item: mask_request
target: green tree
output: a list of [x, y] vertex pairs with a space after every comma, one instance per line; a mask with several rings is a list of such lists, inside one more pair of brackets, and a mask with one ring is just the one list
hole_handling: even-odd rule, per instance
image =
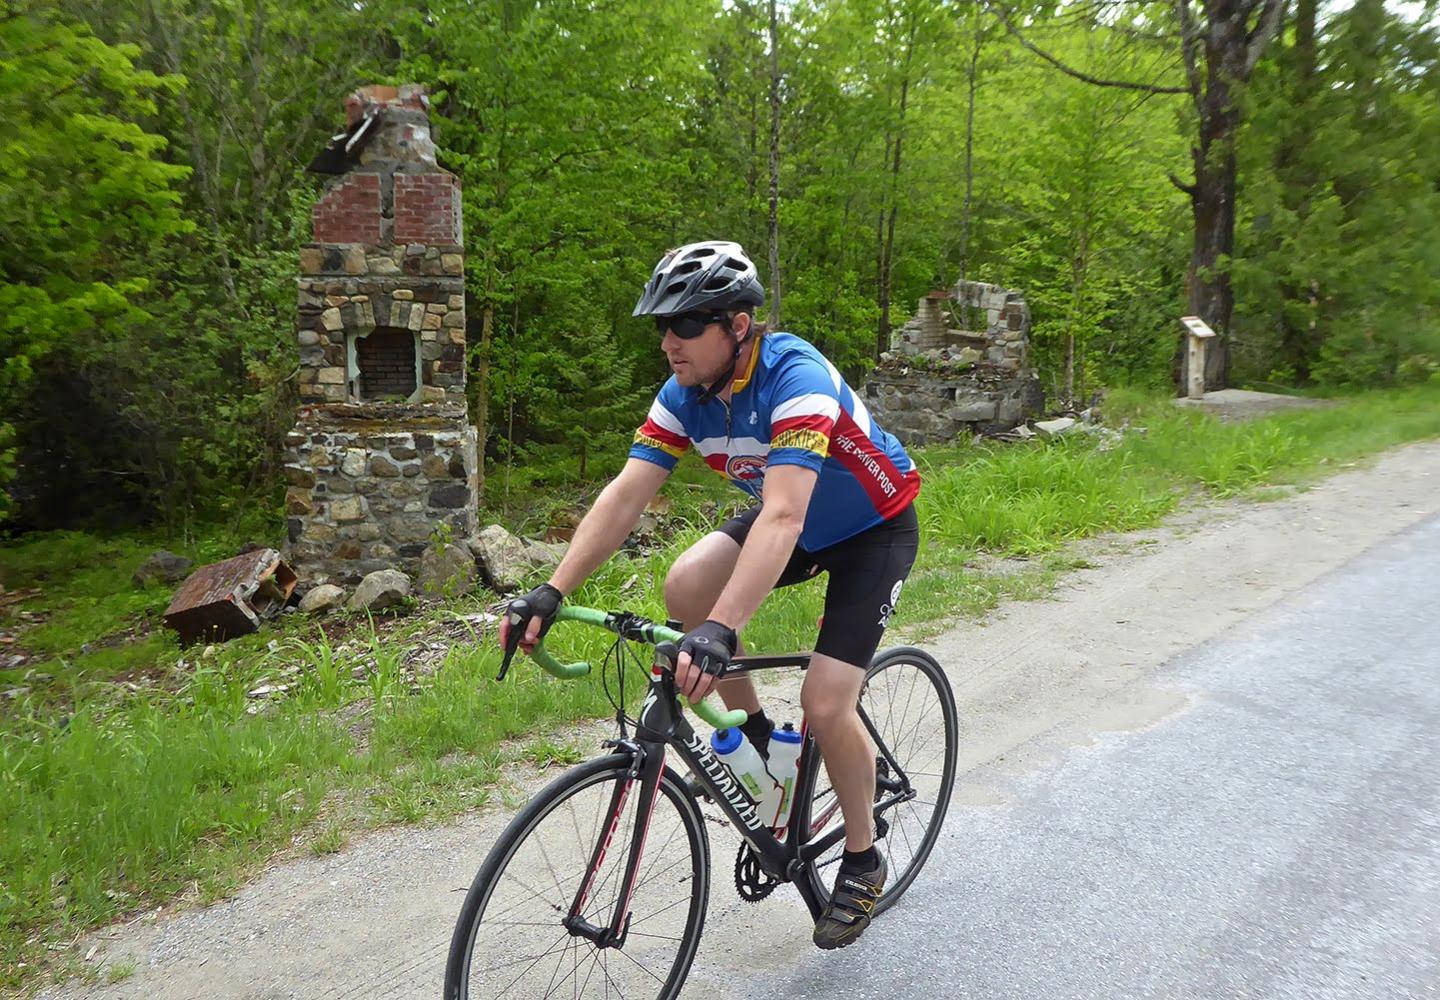
[[137, 68], [135, 45], [108, 45], [48, 5], [8, 0], [0, 4], [0, 100], [7, 108], [7, 126], [0, 138], [0, 156], [6, 164], [0, 188], [0, 302], [0, 483], [14, 471], [14, 416], [27, 397], [34, 371], [69, 338], [110, 336], [144, 315], [137, 303], [147, 287], [142, 269], [135, 267], [135, 249], [154, 245], [186, 228], [174, 186], [188, 174], [184, 167], [161, 162], [165, 139], [145, 129], [135, 120], [155, 112], [155, 95], [175, 83]]
[[1440, 334], [1435, 317], [1440, 301], [1440, 253], [1433, 238], [1440, 216], [1440, 47], [1434, 25], [1415, 24], [1385, 10], [1379, 0], [1368, 0], [1321, 19], [1314, 3], [1300, 3], [1279, 57], [1267, 66], [1248, 96], [1252, 123], [1241, 146], [1245, 208], [1237, 267], [1237, 331], [1246, 375], [1285, 382], [1371, 385], [1391, 382], [1411, 368], [1419, 372], [1440, 361]]

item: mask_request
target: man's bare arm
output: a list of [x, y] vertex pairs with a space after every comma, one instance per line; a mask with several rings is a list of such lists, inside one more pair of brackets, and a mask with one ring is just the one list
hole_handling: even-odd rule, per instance
[[[564, 596], [570, 594], [600, 565], [618, 549], [633, 528], [645, 506], [655, 495], [669, 474], [668, 470], [648, 461], [631, 458], [622, 470], [605, 488], [582, 520], [561, 562], [547, 582]], [[543, 624], [542, 617], [531, 618], [520, 641], [520, 647], [530, 654], [538, 642]], [[502, 618], [499, 633], [500, 646], [505, 647], [511, 630], [507, 616]]]
[[631, 457], [620, 473], [606, 486], [579, 525], [562, 561], [551, 576], [549, 583], [565, 595], [569, 595], [597, 568], [618, 550], [636, 524], [647, 503], [654, 497], [670, 473], [655, 463]]
[[818, 476], [815, 471], [796, 465], [783, 465], [767, 470], [761, 510], [749, 533], [731, 577], [716, 603], [710, 617], [738, 631], [742, 629], [774, 586], [795, 548]]
[[[778, 580], [794, 550], [817, 478], [817, 472], [798, 466], [784, 465], [767, 470], [761, 510], [750, 530], [730, 579], [711, 612], [710, 619], [740, 632]], [[682, 649], [677, 660], [677, 686], [693, 703], [702, 700], [714, 686], [715, 678], [692, 667], [690, 654]]]

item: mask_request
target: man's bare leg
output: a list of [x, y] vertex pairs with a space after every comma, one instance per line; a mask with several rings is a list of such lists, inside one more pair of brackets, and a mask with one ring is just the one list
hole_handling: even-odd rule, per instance
[[[718, 531], [707, 535], [687, 549], [671, 566], [664, 583], [664, 596], [668, 616], [682, 622], [683, 631], [692, 629], [706, 620], [733, 572], [742, 547], [730, 536]], [[743, 675], [718, 682], [715, 689], [728, 709], [740, 708], [752, 714], [760, 712], [761, 706], [751, 678]]]
[[864, 680], [864, 669], [816, 652], [812, 658], [801, 692], [801, 700], [806, 723], [815, 735], [845, 820], [845, 850], [852, 852], [864, 851], [873, 844], [873, 817], [875, 782], [875, 748], [857, 712], [858, 699]]

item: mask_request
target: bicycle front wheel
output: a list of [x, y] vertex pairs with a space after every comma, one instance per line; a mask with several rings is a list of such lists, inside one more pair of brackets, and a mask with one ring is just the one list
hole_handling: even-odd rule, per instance
[[[650, 817], [636, 816], [641, 780], [629, 777], [630, 756], [619, 754], [578, 765], [548, 785], [508, 825], [484, 862], [465, 899], [451, 943], [444, 996], [449, 1000], [527, 1000], [546, 997], [671, 998], [678, 996], [698, 947], [709, 891], [708, 842], [703, 819], [693, 798], [670, 769], [663, 769]], [[630, 918], [621, 944], [601, 947], [562, 925], [583, 883], [590, 882], [580, 914], [592, 926], [605, 927], [612, 922], [633, 839], [645, 837], [629, 908]]]
[[[876, 746], [877, 804], [894, 798], [899, 787], [907, 785], [914, 795], [881, 811], [876, 824], [884, 829], [875, 846], [887, 860], [887, 884], [873, 911], [877, 914], [894, 904], [915, 879], [938, 838], [950, 801], [957, 763], [959, 736], [958, 714], [953, 692], [942, 667], [928, 653], [913, 647], [897, 647], [879, 653], [868, 668], [858, 707]], [[826, 772], [817, 771], [811, 795], [796, 805], [808, 841], [815, 841], [844, 820]], [[843, 849], [842, 842], [817, 858], [810, 870], [811, 885], [819, 898], [827, 901]]]

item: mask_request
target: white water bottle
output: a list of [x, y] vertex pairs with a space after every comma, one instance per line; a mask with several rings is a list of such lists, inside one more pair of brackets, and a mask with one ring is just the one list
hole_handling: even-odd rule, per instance
[[[767, 773], [764, 761], [738, 728], [715, 730], [710, 737], [711, 747], [752, 799], [757, 803], [757, 813], [762, 822], [767, 818], [763, 803], [774, 784]], [[769, 812], [773, 816], [773, 806]]]
[[781, 727], [776, 727], [772, 732], [768, 746], [768, 770], [778, 792], [773, 819], [770, 825], [778, 829], [787, 826], [793, 805], [794, 792], [798, 771], [798, 762], [802, 748], [802, 738], [791, 723], [786, 723]]

